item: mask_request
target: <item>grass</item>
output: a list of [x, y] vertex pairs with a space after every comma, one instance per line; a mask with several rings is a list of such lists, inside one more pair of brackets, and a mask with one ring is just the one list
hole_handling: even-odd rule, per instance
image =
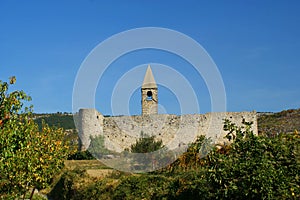
[[97, 160], [66, 160], [65, 163], [66, 168], [70, 170], [72, 170], [76, 168], [84, 170], [91, 169], [110, 169], [112, 168], [108, 167], [99, 161]]
[[101, 178], [109, 176], [116, 170], [110, 169], [87, 169], [86, 171], [89, 176], [98, 178], [103, 177]]
[[118, 178], [124, 175], [132, 175], [129, 173], [121, 172], [112, 168], [108, 167], [99, 161], [97, 160], [66, 160], [65, 163], [65, 170], [70, 171], [75, 169], [82, 170], [86, 171], [86, 172], [90, 177], [97, 178], [102, 178], [106, 177], [113, 178]]

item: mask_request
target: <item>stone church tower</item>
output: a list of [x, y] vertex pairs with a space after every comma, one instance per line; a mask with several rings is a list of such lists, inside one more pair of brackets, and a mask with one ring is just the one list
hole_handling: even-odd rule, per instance
[[158, 89], [150, 66], [149, 64], [144, 78], [144, 80], [141, 89], [141, 93], [142, 115], [153, 114], [158, 114]]
[[[170, 150], [177, 149], [180, 144], [187, 144], [195, 140], [197, 135], [205, 135], [211, 138], [212, 142], [222, 144], [229, 142], [225, 137], [228, 132], [223, 130], [223, 119], [227, 119], [239, 126], [243, 126], [242, 121], [253, 122], [252, 126], [253, 134], [258, 135], [257, 124], [257, 119], [256, 112], [217, 112], [202, 114], [187, 114], [183, 115], [167, 114], [158, 114], [158, 88], [156, 83], [150, 66], [148, 66], [141, 89], [141, 97], [142, 115], [128, 116], [104, 116], [95, 109], [91, 108], [80, 109], [78, 114], [74, 115], [75, 122], [81, 142], [81, 150], [86, 150], [90, 147], [91, 137], [100, 136], [104, 136], [105, 140], [105, 147], [112, 151], [121, 152], [125, 149], [129, 149], [140, 137], [142, 131], [149, 136], [156, 135], [158, 140], [162, 140], [163, 144]], [[132, 170], [132, 168], [124, 170]], [[150, 169], [153, 169], [151, 164]]]

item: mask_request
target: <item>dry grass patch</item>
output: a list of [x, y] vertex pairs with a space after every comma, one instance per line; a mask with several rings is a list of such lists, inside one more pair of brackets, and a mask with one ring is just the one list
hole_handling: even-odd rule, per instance
[[70, 170], [77, 168], [82, 169], [111, 169], [99, 161], [97, 160], [66, 160], [65, 163], [65, 167]]
[[108, 176], [112, 174], [114, 170], [112, 169], [87, 169], [86, 171], [89, 176], [97, 178], [103, 178]]

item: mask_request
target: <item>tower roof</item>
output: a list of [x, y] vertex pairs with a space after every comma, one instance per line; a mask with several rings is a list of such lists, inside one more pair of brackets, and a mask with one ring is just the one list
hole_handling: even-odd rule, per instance
[[142, 88], [157, 88], [157, 87], [152, 71], [150, 66], [149, 64], [144, 78], [144, 80], [142, 86]]

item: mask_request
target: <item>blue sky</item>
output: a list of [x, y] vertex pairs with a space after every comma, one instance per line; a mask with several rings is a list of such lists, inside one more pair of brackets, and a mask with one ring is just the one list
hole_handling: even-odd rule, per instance
[[[300, 107], [300, 50], [300, 1], [174, 1], [148, 1], [144, 0], [120, 1], [99, 1], [95, 0], [61, 1], [26, 1], [0, 0], [0, 80], [6, 80], [13, 75], [17, 77], [17, 84], [11, 89], [21, 89], [33, 97], [34, 111], [39, 113], [50, 112], [71, 112], [73, 85], [78, 71], [86, 56], [100, 43], [113, 35], [130, 29], [144, 27], [162, 27], [175, 30], [187, 35], [203, 46], [217, 65], [223, 79], [226, 91], [228, 111], [242, 111], [246, 110], [269, 111], [278, 111], [286, 109]], [[130, 53], [120, 58], [108, 69], [105, 77], [99, 83], [96, 96], [96, 108], [104, 114], [112, 114], [111, 107], [111, 95], [115, 84], [125, 73], [137, 66], [148, 63], [160, 63], [173, 67], [185, 76], [191, 82], [199, 100], [200, 113], [210, 112], [210, 97], [204, 82], [186, 62], [169, 53], [151, 50]], [[160, 102], [168, 113], [179, 113], [178, 103], [174, 94], [164, 87], [160, 87]], [[136, 90], [131, 97], [129, 107], [131, 114], [140, 114], [140, 90]]]

